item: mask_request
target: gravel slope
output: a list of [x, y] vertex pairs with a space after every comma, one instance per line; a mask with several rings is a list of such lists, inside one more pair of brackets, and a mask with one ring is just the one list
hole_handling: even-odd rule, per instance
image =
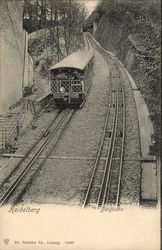
[[141, 157], [140, 152], [140, 141], [139, 128], [138, 117], [135, 103], [132, 90], [128, 78], [127, 78], [125, 73], [121, 69], [123, 82], [124, 83], [125, 93], [126, 116], [126, 122], [125, 139], [124, 158], [124, 162], [122, 172], [121, 187], [121, 191], [120, 202], [124, 204], [134, 203], [138, 203], [139, 201], [140, 189], [140, 176], [141, 172], [140, 157]]

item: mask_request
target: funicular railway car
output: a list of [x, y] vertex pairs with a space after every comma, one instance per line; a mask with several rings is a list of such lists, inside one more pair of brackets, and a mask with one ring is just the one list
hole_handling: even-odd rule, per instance
[[76, 107], [80, 106], [83, 102], [90, 86], [93, 67], [94, 52], [91, 50], [92, 51], [85, 50], [87, 51], [78, 51], [73, 53], [49, 69], [50, 75], [50, 84], [51, 90], [53, 94], [53, 98], [55, 102], [58, 106], [65, 107], [65, 106]]

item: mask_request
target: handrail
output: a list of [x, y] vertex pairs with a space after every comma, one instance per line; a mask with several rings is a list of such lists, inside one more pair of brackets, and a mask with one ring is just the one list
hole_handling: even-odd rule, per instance
[[17, 109], [15, 114], [14, 115], [10, 120], [8, 123], [8, 126], [6, 127], [11, 128], [11, 132], [10, 130], [9, 133], [7, 131], [6, 136], [6, 141], [12, 140], [11, 139], [12, 137], [15, 132], [15, 129], [16, 131], [18, 124], [19, 126], [19, 119], [20, 121], [23, 115], [24, 110], [25, 112], [25, 108], [26, 106], [27, 100], [25, 100], [23, 104]]

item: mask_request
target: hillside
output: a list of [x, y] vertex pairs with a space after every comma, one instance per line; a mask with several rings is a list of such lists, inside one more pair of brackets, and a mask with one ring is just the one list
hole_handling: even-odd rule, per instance
[[76, 50], [83, 46], [83, 39], [82, 26], [85, 20], [86, 13], [83, 5], [79, 2], [62, 0], [63, 1], [51, 0], [42, 1], [24, 0], [23, 22], [23, 26], [25, 30], [29, 33], [29, 39], [28, 43], [29, 51], [33, 59], [34, 63], [34, 95], [30, 98], [37, 98], [44, 95], [48, 91], [49, 87], [48, 82], [48, 70], [51, 66], [59, 61]]
[[160, 1], [138, 1], [135, 2], [129, 1], [102, 1], [95, 11], [92, 14], [87, 21], [87, 27], [91, 33], [92, 31], [92, 23], [97, 22], [97, 29], [95, 33], [95, 37], [101, 44], [105, 48], [117, 55], [126, 67], [136, 82], [148, 106], [153, 124], [154, 128], [154, 144], [150, 146], [151, 154], [159, 155], [160, 133], [160, 58], [160, 5]]
[[[34, 65], [34, 83], [33, 90], [34, 94], [30, 97], [36, 99], [45, 94], [50, 90], [49, 87], [48, 70], [52, 65], [57, 63], [58, 61], [59, 60], [63, 59], [66, 55], [64, 40], [63, 38], [60, 38], [60, 43], [59, 45], [62, 52], [62, 56], [58, 59], [58, 53], [56, 44], [53, 43], [48, 29], [43, 29], [36, 31], [29, 34], [29, 51], [33, 59]], [[79, 49], [83, 46], [83, 37], [81, 33], [80, 35], [80, 39], [77, 40], [80, 41], [71, 47], [71, 52], [75, 51]]]

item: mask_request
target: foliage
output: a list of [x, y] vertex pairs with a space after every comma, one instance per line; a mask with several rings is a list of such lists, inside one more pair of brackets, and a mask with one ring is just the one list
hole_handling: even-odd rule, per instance
[[[24, 6], [23, 21], [24, 27], [29, 33], [43, 28], [47, 28], [50, 32], [50, 38], [52, 43], [56, 45], [57, 49], [58, 61], [64, 54], [68, 54], [71, 52], [72, 48], [75, 44], [79, 43], [82, 30], [82, 26], [85, 21], [86, 13], [84, 6], [78, 2], [71, 0], [60, 0], [62, 1], [54, 0], [24, 0]], [[60, 44], [60, 41], [63, 37], [66, 51], [62, 51]]]
[[130, 15], [136, 18], [140, 16], [147, 17], [151, 18], [154, 22], [156, 22], [160, 23], [160, 19], [161, 15], [160, 11], [161, 7], [161, 3], [160, 0], [135, 0], [137, 1], [131, 0], [101, 0], [100, 4], [97, 7], [95, 11], [91, 14], [87, 20], [87, 22], [91, 23], [91, 25], [93, 21], [99, 22], [103, 14], [107, 16], [111, 21], [117, 22], [117, 21], [121, 22], [123, 18], [124, 18], [128, 15]]

